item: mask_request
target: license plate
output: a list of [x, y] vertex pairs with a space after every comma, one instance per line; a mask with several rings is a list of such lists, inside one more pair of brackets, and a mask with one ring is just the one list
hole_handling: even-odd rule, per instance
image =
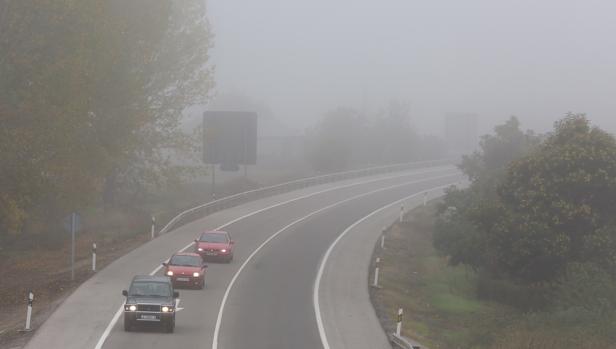
[[208, 251], [204, 253], [206, 254], [205, 255], [213, 256], [216, 255], [216, 252]]
[[177, 281], [185, 282], [188, 282], [190, 279], [186, 277], [179, 277], [178, 276]]
[[157, 320], [157, 316], [155, 315], [148, 315], [142, 314], [140, 317], [141, 319], [146, 320]]

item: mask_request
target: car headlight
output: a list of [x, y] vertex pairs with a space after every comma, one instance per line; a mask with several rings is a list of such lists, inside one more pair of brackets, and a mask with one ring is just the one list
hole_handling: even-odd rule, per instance
[[226, 253], [228, 251], [225, 249], [221, 249], [222, 254], [223, 253]]
[[196, 249], [199, 251], [203, 251], [203, 248], [198, 247], [200, 248]]
[[131, 306], [127, 306], [126, 305], [125, 310], [130, 311], [136, 311], [137, 309], [136, 305], [129, 305]]
[[167, 271], [166, 275], [169, 276], [173, 276], [173, 271], [169, 270], [170, 271]]
[[162, 312], [172, 312], [173, 310], [173, 308], [169, 306], [164, 306], [161, 308]]
[[200, 274], [198, 272], [194, 272], [193, 275], [193, 277], [199, 277]]

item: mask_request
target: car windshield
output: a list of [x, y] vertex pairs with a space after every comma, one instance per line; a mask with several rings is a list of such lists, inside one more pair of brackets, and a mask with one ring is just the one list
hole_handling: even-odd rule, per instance
[[171, 289], [169, 284], [161, 282], [135, 282], [130, 286], [129, 296], [138, 296], [161, 297], [171, 297]]
[[228, 241], [227, 237], [225, 234], [213, 233], [206, 233], [201, 235], [200, 240], [201, 242], [218, 243], [227, 243]]
[[174, 255], [169, 261], [169, 265], [182, 266], [191, 266], [198, 267], [202, 265], [203, 263], [201, 257], [197, 256], [178, 255]]

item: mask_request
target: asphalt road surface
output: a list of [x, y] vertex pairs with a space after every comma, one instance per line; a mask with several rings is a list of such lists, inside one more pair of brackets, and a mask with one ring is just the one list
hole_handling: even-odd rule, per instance
[[[365, 348], [378, 348], [368, 340], [362, 341], [363, 336], [383, 343], [384, 336], [365, 296], [369, 252], [378, 234], [372, 226], [364, 226], [356, 240], [352, 234], [336, 240], [355, 223], [381, 208], [409, 196], [416, 201], [424, 191], [441, 192], [443, 186], [461, 181], [460, 173], [453, 166], [440, 166], [356, 179], [317, 186], [252, 202], [214, 214], [181, 227], [142, 246], [108, 266], [76, 290], [36, 333], [26, 348], [208, 348], [223, 349], [360, 348], [353, 343], [363, 343]], [[192, 250], [191, 241], [202, 231], [217, 228], [226, 229], [236, 241], [235, 260], [230, 264], [210, 263], [206, 276], [207, 286], [205, 290], [181, 290], [175, 333], [169, 335], [146, 327], [134, 332], [124, 332], [119, 309], [123, 301], [121, 294], [134, 274], [161, 274], [158, 266], [174, 252], [183, 249]], [[323, 280], [316, 298], [324, 298], [317, 316], [315, 310], [315, 285], [319, 269], [323, 269]], [[373, 217], [372, 224], [382, 225], [394, 212], [391, 208]], [[355, 316], [341, 324], [339, 320], [356, 310], [367, 317]], [[328, 250], [332, 253], [331, 264], [321, 263]], [[349, 299], [358, 299], [357, 307]], [[357, 259], [357, 263], [349, 262], [349, 258]], [[356, 291], [362, 296], [353, 298]]]

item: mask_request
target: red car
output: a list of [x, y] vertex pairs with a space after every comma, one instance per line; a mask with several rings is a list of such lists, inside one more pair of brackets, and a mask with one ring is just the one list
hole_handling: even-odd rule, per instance
[[196, 253], [176, 253], [166, 263], [162, 263], [164, 267], [164, 275], [169, 276], [174, 286], [174, 287], [181, 286], [196, 287], [202, 289], [205, 287], [205, 277], [207, 266], [200, 255]]
[[233, 260], [235, 243], [227, 232], [223, 231], [206, 231], [197, 239], [195, 241], [195, 252], [201, 255], [204, 260], [209, 258], [222, 260], [228, 263]]

